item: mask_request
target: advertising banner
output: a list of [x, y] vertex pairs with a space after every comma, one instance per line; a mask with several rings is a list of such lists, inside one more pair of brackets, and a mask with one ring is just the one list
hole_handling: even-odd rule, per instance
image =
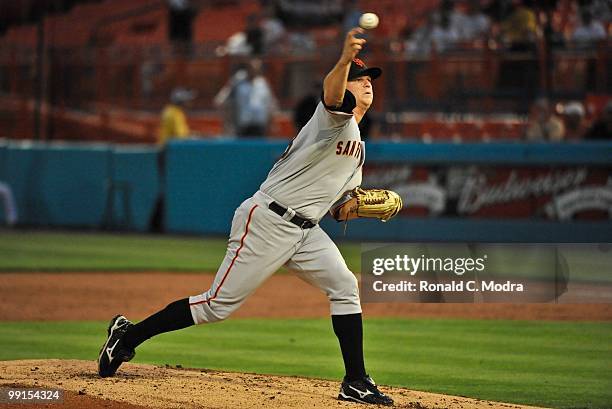
[[372, 163], [364, 165], [363, 187], [384, 187], [395, 191], [401, 195], [406, 207], [399, 215], [428, 217], [445, 216], [455, 216], [465, 218], [530, 219], [534, 218], [552, 220], [606, 220], [612, 218], [612, 175], [609, 167], [568, 166], [534, 167], [499, 165], [423, 165], [415, 166], [404, 163]]

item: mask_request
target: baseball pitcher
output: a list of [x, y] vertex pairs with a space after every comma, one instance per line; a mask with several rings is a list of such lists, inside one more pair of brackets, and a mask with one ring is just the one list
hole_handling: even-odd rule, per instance
[[366, 146], [361, 140], [358, 124], [371, 105], [374, 97], [372, 81], [381, 75], [381, 69], [367, 66], [356, 57], [367, 41], [356, 36], [364, 31], [355, 27], [347, 33], [340, 58], [324, 80], [322, 98], [312, 117], [288, 146], [281, 158], [276, 162], [258, 191], [239, 206], [234, 215], [226, 255], [217, 272], [211, 288], [201, 294], [173, 302], [164, 309], [134, 325], [120, 314], [111, 320], [107, 338], [100, 352], [98, 363], [99, 376], [106, 377], [114, 375], [120, 365], [134, 357], [136, 347], [154, 335], [199, 324], [217, 322], [227, 318], [271, 275], [284, 265], [305, 281], [323, 290], [329, 298], [332, 323], [341, 348], [346, 374], [340, 388], [338, 399], [364, 403], [391, 405], [393, 400], [380, 391], [367, 373], [364, 364], [361, 308], [357, 280], [346, 264], [339, 250], [317, 223], [329, 211], [339, 222], [359, 217], [375, 217], [385, 221], [402, 209], [402, 201], [396, 193], [384, 190], [365, 190], [360, 188]]

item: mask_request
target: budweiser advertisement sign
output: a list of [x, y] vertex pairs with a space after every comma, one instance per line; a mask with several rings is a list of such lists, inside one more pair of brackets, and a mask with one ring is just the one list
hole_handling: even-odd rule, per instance
[[407, 216], [453, 216], [473, 218], [541, 218], [555, 220], [589, 219], [598, 220], [612, 218], [612, 167], [519, 167], [497, 166], [410, 166], [403, 164], [373, 164], [366, 165], [364, 170], [363, 187], [383, 187], [394, 190], [402, 196], [405, 206], [401, 214]]

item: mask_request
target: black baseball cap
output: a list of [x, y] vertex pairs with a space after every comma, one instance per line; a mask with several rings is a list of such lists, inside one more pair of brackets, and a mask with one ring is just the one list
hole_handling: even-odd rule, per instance
[[368, 68], [362, 60], [358, 58], [354, 58], [351, 63], [351, 64], [348, 76], [348, 81], [353, 80], [359, 77], [365, 76], [369, 76], [373, 79], [377, 78], [382, 74], [382, 70], [378, 67], [374, 67]]

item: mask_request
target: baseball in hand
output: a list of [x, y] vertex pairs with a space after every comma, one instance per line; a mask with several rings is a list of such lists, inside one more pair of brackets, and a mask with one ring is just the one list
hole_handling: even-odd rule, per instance
[[379, 17], [374, 13], [366, 13], [362, 14], [359, 20], [359, 26], [364, 29], [373, 29], [377, 27], [379, 23]]

